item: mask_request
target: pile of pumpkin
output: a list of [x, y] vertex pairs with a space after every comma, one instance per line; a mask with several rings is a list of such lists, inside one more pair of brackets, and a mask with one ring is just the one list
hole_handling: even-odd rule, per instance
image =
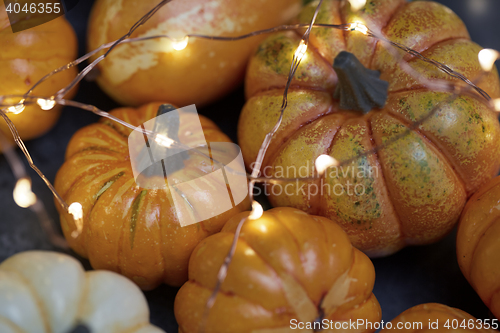
[[[375, 325], [341, 326], [350, 322], [378, 323], [381, 318], [381, 307], [372, 292], [376, 273], [369, 257], [388, 256], [408, 245], [423, 245], [439, 241], [458, 224], [457, 257], [463, 273], [496, 318], [500, 318], [500, 223], [500, 178], [492, 179], [500, 170], [500, 127], [497, 117], [482, 100], [465, 95], [443, 104], [435, 114], [398, 140], [394, 140], [451, 94], [430, 90], [406, 74], [381, 43], [360, 33], [322, 28], [312, 30], [309, 47], [288, 91], [288, 106], [282, 123], [270, 145], [263, 164], [267, 177], [295, 178], [288, 170], [307, 169], [304, 177], [315, 176], [314, 161], [321, 155], [329, 155], [340, 161], [351, 161], [346, 167], [373, 170], [371, 174], [325, 172], [321, 178], [294, 182], [291, 196], [269, 190], [273, 208], [244, 224], [225, 280], [209, 313], [205, 310], [240, 220], [249, 215], [247, 199], [221, 215], [181, 228], [182, 215], [175, 211], [170, 189], [143, 189], [135, 183], [127, 142], [131, 129], [107, 120], [81, 128], [71, 139], [54, 185], [66, 202], [80, 202], [83, 208], [83, 230], [75, 237], [76, 224], [67, 212], [60, 210], [61, 227], [70, 246], [98, 271], [85, 273], [76, 259], [60, 254], [37, 252], [18, 254], [0, 264], [0, 332], [79, 332], [162, 332], [149, 324], [147, 304], [136, 286], [149, 291], [163, 283], [181, 287], [175, 299], [175, 315], [181, 332], [287, 332], [304, 327], [306, 331], [375, 332]], [[238, 139], [247, 168], [256, 160], [260, 145], [277, 120], [291, 60], [304, 31], [289, 31], [232, 43], [192, 40], [185, 50], [177, 52], [164, 39], [121, 45], [98, 65], [98, 85], [115, 100], [128, 106], [110, 112], [136, 127], [155, 117], [161, 104], [204, 105], [226, 95], [245, 75], [246, 103], [239, 118]], [[470, 40], [463, 22], [446, 7], [429, 1], [372, 0], [361, 11], [352, 10], [348, 1], [324, 0], [316, 23], [332, 24], [359, 21], [382, 31], [389, 39], [415, 49], [423, 55], [446, 64], [472, 79], [482, 72], [476, 57], [481, 48]], [[296, 23], [310, 23], [317, 2], [300, 7], [300, 1], [265, 1], [266, 11], [259, 10], [254, 1], [223, 0], [208, 2], [192, 0], [171, 2], [134, 33], [133, 37], [175, 32], [233, 36], [281, 24], [300, 9]], [[76, 38], [64, 17], [12, 35], [4, 8], [0, 7], [1, 94], [23, 94], [38, 78], [75, 58]], [[121, 37], [156, 1], [96, 0], [89, 23], [88, 42], [89, 50]], [[409, 309], [393, 320], [393, 329], [402, 328], [396, 324], [422, 322], [424, 330], [437, 320], [443, 332], [447, 322], [467, 323], [463, 330], [491, 331], [496, 320], [480, 321], [462, 311], [437, 304], [426, 304]], [[42, 134], [56, 122], [59, 108], [46, 113], [34, 106], [11, 118], [25, 139]], [[181, 182], [213, 172], [214, 166], [204, 158], [189, 157], [169, 181]], [[330, 191], [312, 194], [298, 190], [312, 185], [333, 187], [360, 184], [364, 192], [338, 195]], [[405, 59], [424, 76], [461, 82], [406, 54]], [[199, 116], [207, 142], [231, 142], [211, 120]], [[478, 85], [493, 98], [500, 97], [499, 75], [493, 69]], [[69, 83], [76, 73], [72, 69], [52, 79], [52, 91], [38, 90], [35, 94], [48, 95]], [[219, 199], [207, 189], [186, 187], [187, 195], [198, 195], [208, 206]], [[346, 50], [357, 72], [368, 73], [375, 81], [354, 75], [341, 63]], [[365, 107], [383, 87], [384, 104]], [[343, 98], [339, 88], [365, 98]], [[358, 154], [383, 145], [378, 151], [358, 158]], [[192, 143], [187, 135], [178, 135], [183, 145]]]

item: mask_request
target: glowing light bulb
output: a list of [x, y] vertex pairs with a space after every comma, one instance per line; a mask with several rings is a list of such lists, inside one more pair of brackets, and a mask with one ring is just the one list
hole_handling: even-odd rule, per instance
[[261, 205], [256, 201], [253, 201], [252, 204], [252, 210], [249, 216], [248, 217], [249, 220], [255, 220], [260, 218], [263, 214], [263, 209]]
[[349, 28], [352, 31], [357, 31], [362, 33], [367, 36], [368, 30], [367, 26], [362, 23], [358, 21], [353, 23], [352, 23]]
[[76, 230], [72, 232], [71, 236], [74, 238], [78, 237], [81, 233], [83, 228], [83, 208], [81, 204], [77, 202], [73, 202], [68, 208], [68, 213], [72, 215], [75, 222], [76, 228]]
[[332, 157], [328, 155], [321, 155], [316, 159], [315, 163], [315, 166], [319, 174], [321, 175], [330, 167], [339, 165], [338, 161]]
[[186, 48], [188, 44], [189, 40], [189, 37], [187, 36], [181, 39], [172, 39], [172, 46], [175, 50], [180, 51]]
[[294, 56], [300, 61], [301, 60], [302, 60], [306, 53], [308, 47], [304, 40], [301, 40], [301, 41], [298, 48], [297, 49]]
[[492, 101], [493, 103], [493, 104], [495, 111], [496, 111], [500, 112], [500, 98], [499, 98], [497, 99], [496, 99]]
[[25, 107], [24, 102], [25, 100], [23, 99], [17, 104], [13, 106], [8, 107], [7, 110], [7, 111], [15, 114], [19, 114], [24, 111]]
[[479, 52], [478, 56], [480, 65], [483, 70], [487, 72], [491, 71], [493, 68], [495, 61], [499, 58], [500, 54], [498, 51], [491, 49], [484, 49]]
[[56, 101], [53, 99], [47, 99], [39, 98], [38, 100], [37, 98], [37, 103], [40, 107], [42, 110], [46, 110], [46, 111], [50, 110], [56, 105]]
[[27, 208], [31, 206], [36, 203], [37, 197], [32, 191], [31, 186], [31, 182], [29, 178], [24, 177], [18, 180], [14, 189], [13, 194], [14, 199], [17, 205], [24, 208]]
[[163, 135], [159, 134], [157, 134], [155, 138], [155, 142], [160, 145], [167, 148], [171, 146], [175, 141]]
[[356, 12], [357, 11], [363, 8], [366, 4], [366, 0], [349, 0], [350, 6], [351, 4], [351, 9]]

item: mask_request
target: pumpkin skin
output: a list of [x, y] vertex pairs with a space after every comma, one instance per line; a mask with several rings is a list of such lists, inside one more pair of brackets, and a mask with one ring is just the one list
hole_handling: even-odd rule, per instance
[[[372, 292], [375, 275], [374, 268], [368, 257], [352, 246], [347, 236], [337, 224], [323, 217], [312, 216], [293, 208], [274, 208], [263, 213], [262, 217], [256, 220], [247, 220], [242, 229], [233, 260], [229, 266], [226, 279], [213, 307], [208, 316], [204, 332], [237, 332], [241, 333], [288, 332], [293, 319], [304, 322], [311, 322], [319, 317], [318, 312], [324, 313], [324, 319], [339, 321], [361, 318], [375, 323], [381, 319], [380, 305]], [[174, 309], [180, 333], [198, 332], [207, 300], [215, 287], [218, 271], [228, 252], [238, 224], [249, 212], [244, 212], [231, 218], [219, 233], [209, 237], [200, 243], [193, 252], [189, 265], [189, 281], [180, 288], [175, 300]]]
[[457, 235], [457, 259], [462, 272], [466, 278], [495, 316], [500, 319], [500, 270], [498, 263], [500, 248], [500, 225], [498, 217], [500, 216], [500, 177], [496, 177], [494, 180], [480, 188], [470, 199], [464, 209], [459, 223]]
[[69, 332], [79, 324], [83, 324], [94, 333], [163, 333], [165, 332], [149, 323], [149, 309], [143, 293], [129, 280], [115, 273], [106, 271], [96, 271], [86, 272], [78, 261], [70, 256], [54, 252], [40, 251], [29, 251], [14, 255], [0, 264], [0, 332], [5, 333], [15, 333], [19, 332], [32, 333], [62, 333]]
[[[180, 226], [169, 188], [145, 190], [136, 185], [131, 165], [127, 139], [132, 130], [106, 120], [79, 129], [68, 144], [65, 162], [58, 172], [55, 181], [55, 187], [67, 203], [80, 202], [83, 208], [83, 231], [76, 239], [70, 235], [77, 229], [71, 216], [59, 208], [61, 224], [64, 234], [72, 249], [82, 256], [89, 259], [92, 266], [96, 269], [106, 269], [118, 272], [128, 277], [145, 290], [153, 289], [162, 283], [180, 287], [187, 279], [187, 273], [189, 256], [196, 245], [203, 239], [220, 230], [229, 217], [247, 208], [249, 200], [244, 200], [237, 206], [222, 214], [196, 224], [183, 227]], [[136, 127], [155, 117], [161, 103], [150, 103], [138, 109], [130, 108], [119, 108], [110, 113]], [[171, 175], [172, 181], [181, 182], [193, 176], [202, 176], [213, 171], [208, 159], [194, 155], [185, 161], [185, 167]], [[219, 130], [215, 124], [207, 118], [199, 116], [206, 140], [210, 142], [230, 142], [229, 138]], [[195, 135], [183, 134], [182, 126], [178, 135], [183, 144], [197, 143], [200, 138]], [[216, 203], [218, 198], [208, 192], [203, 198], [207, 205]], [[210, 185], [217, 188], [226, 190], [226, 183]], [[200, 185], [200, 194], [209, 191]], [[185, 112], [181, 117], [188, 117]]]
[[[118, 46], [99, 66], [101, 74], [96, 81], [107, 94], [120, 103], [128, 105], [137, 105], [160, 100], [168, 100], [175, 104], [184, 106], [194, 103], [199, 106], [212, 102], [235, 88], [242, 81], [247, 62], [252, 50], [263, 37], [256, 37], [234, 42], [221, 42], [191, 38], [187, 47], [180, 51], [173, 50], [170, 40], [160, 39]], [[146, 24], [135, 32], [132, 37], [167, 34], [173, 38], [181, 39], [188, 34], [193, 33], [218, 36], [237, 36], [257, 30], [273, 27], [283, 23], [297, 14], [300, 9], [301, 0], [214, 0], [210, 1], [196, 0], [170, 2], [158, 11]], [[89, 22], [88, 47], [92, 50], [105, 43], [113, 41], [124, 35], [137, 20], [159, 3], [155, 0], [136, 1], [132, 0], [97, 0], [94, 5]]]
[[[428, 303], [415, 306], [403, 312], [391, 321], [392, 327], [381, 330], [380, 333], [397, 331], [414, 332], [430, 332], [443, 333], [452, 331], [455, 332], [499, 332], [496, 330], [483, 328], [484, 320], [476, 321], [476, 318], [465, 312], [459, 309], [453, 308], [442, 304], [434, 303]], [[454, 320], [458, 321], [458, 327], [465, 320], [464, 325], [466, 325], [470, 322], [470, 328], [464, 329], [465, 328], [451, 329], [443, 326], [448, 322], [451, 327], [453, 319]], [[406, 325], [416, 325], [413, 323], [422, 323], [422, 328], [414, 327], [407, 329], [402, 328], [398, 329], [398, 325], [404, 327], [405, 323], [409, 323]], [[429, 327], [430, 323], [434, 323], [438, 320], [438, 326]]]
[[[74, 60], [77, 55], [77, 40], [76, 35], [72, 27], [63, 16], [41, 25], [15, 33], [12, 32], [4, 4], [0, 3], [0, 95], [24, 94], [42, 77], [56, 69]], [[15, 125], [21, 137], [27, 140], [41, 136], [54, 126], [59, 118], [62, 107], [57, 105], [49, 111], [42, 110], [38, 105], [28, 105], [21, 114], [8, 113], [8, 115]], [[71, 68], [50, 78], [34, 90], [33, 95], [50, 97], [60, 89], [68, 85], [76, 76], [77, 68]], [[0, 121], [0, 129], [5, 133], [10, 133], [8, 128], [4, 121]], [[72, 98], [76, 92], [75, 88], [64, 98]]]
[[[468, 197], [498, 172], [500, 164], [500, 129], [496, 115], [477, 99], [461, 96], [453, 102], [447, 104], [408, 135], [373, 154], [355, 159], [349, 164], [336, 168], [330, 167], [320, 181], [288, 183], [288, 193], [283, 192], [283, 185], [268, 186], [270, 201], [275, 206], [290, 206], [337, 221], [349, 235], [354, 245], [372, 257], [389, 255], [408, 245], [421, 245], [438, 241], [453, 228]], [[447, 99], [449, 94], [429, 90], [406, 75], [380, 43], [358, 32], [345, 33], [337, 30], [313, 29], [309, 47], [292, 83], [288, 96], [288, 104], [281, 127], [273, 138], [263, 165], [263, 176], [282, 178], [308, 177], [316, 175], [314, 163], [319, 154], [327, 154], [339, 161], [346, 161], [405, 132], [412, 123], [423, 118], [438, 103]], [[477, 55], [481, 48], [472, 42], [462, 21], [446, 7], [430, 1], [378, 0], [368, 1], [365, 9], [354, 14], [346, 1], [326, 0], [319, 14], [317, 23], [339, 24], [343, 22], [361, 21], [374, 31], [381, 30], [387, 38], [413, 48], [428, 57], [447, 64], [471, 79], [482, 73]], [[247, 102], [240, 117], [238, 132], [239, 143], [247, 166], [255, 161], [261, 144], [278, 119], [282, 97], [292, 57], [301, 39], [297, 33], [279, 33], [269, 37], [260, 45], [250, 61], [246, 78]], [[389, 82], [389, 97], [383, 109], [374, 109], [365, 115], [360, 112], [341, 110], [338, 101], [332, 97], [337, 83], [337, 76], [332, 67], [334, 58], [343, 50], [353, 53], [365, 67], [381, 71], [381, 79]], [[443, 79], [460, 84], [457, 80], [422, 62], [405, 55], [411, 66], [426, 77]], [[498, 74], [495, 68], [479, 85], [493, 98], [500, 96]], [[315, 8], [309, 4], [299, 16], [299, 22], [308, 22]]]

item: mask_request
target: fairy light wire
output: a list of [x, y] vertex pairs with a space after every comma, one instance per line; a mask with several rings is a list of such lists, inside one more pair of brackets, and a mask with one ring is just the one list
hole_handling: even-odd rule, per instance
[[60, 248], [65, 250], [69, 249], [66, 239], [59, 234], [55, 229], [54, 222], [50, 217], [43, 203], [32, 191], [32, 183], [30, 178], [28, 175], [23, 163], [15, 151], [11, 142], [6, 137], [2, 130], [0, 130], [0, 146], [8, 164], [13, 173], [16, 180], [16, 185], [14, 191], [18, 188], [18, 185], [23, 184], [20, 182], [26, 182], [29, 186], [23, 190], [28, 193], [20, 193], [20, 195], [32, 194], [34, 197], [27, 207], [23, 208], [28, 208], [36, 214], [42, 228], [51, 241], [51, 243]]

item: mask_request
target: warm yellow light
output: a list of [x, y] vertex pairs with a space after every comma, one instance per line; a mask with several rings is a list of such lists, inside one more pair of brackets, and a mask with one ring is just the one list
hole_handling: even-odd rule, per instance
[[172, 46], [175, 50], [180, 51], [186, 48], [188, 44], [189, 40], [189, 37], [187, 36], [181, 39], [172, 39]]
[[500, 112], [500, 98], [499, 98], [497, 99], [496, 99], [492, 101], [495, 111], [496, 111]]
[[255, 220], [260, 218], [263, 214], [263, 209], [261, 205], [256, 201], [253, 201], [252, 204], [252, 210], [249, 216], [248, 217], [249, 220]]
[[357, 31], [362, 33], [367, 36], [368, 30], [367, 26], [362, 23], [358, 21], [353, 23], [350, 26], [350, 30], [353, 31]]
[[484, 71], [488, 72], [492, 70], [494, 65], [495, 61], [499, 58], [500, 54], [498, 51], [491, 49], [484, 49], [479, 52], [478, 56], [481, 67]]
[[300, 44], [295, 53], [295, 56], [299, 61], [302, 60], [306, 53], [308, 47], [304, 40], [301, 40]]
[[78, 237], [81, 233], [83, 228], [83, 208], [81, 204], [77, 202], [75, 202], [70, 205], [68, 209], [68, 213], [72, 215], [76, 226], [76, 230], [72, 232], [72, 237], [74, 238]]
[[40, 107], [42, 110], [46, 110], [46, 111], [50, 110], [56, 105], [56, 101], [53, 99], [47, 99], [39, 98], [38, 100], [37, 98], [37, 103]]
[[164, 147], [170, 147], [175, 141], [163, 135], [159, 134], [157, 134], [155, 138], [155, 142], [160, 145]]
[[315, 164], [315, 166], [319, 174], [321, 175], [330, 167], [339, 165], [338, 161], [332, 157], [328, 155], [321, 155], [316, 159]]
[[24, 102], [25, 100], [23, 99], [17, 104], [13, 106], [8, 107], [7, 110], [7, 111], [15, 114], [19, 114], [24, 111], [25, 107]]
[[31, 182], [29, 178], [20, 178], [17, 182], [13, 192], [13, 196], [16, 203], [19, 207], [27, 208], [35, 204], [37, 199], [35, 194], [32, 191], [31, 186]]
[[349, 2], [353, 11], [357, 11], [363, 8], [366, 4], [366, 0], [349, 0]]

